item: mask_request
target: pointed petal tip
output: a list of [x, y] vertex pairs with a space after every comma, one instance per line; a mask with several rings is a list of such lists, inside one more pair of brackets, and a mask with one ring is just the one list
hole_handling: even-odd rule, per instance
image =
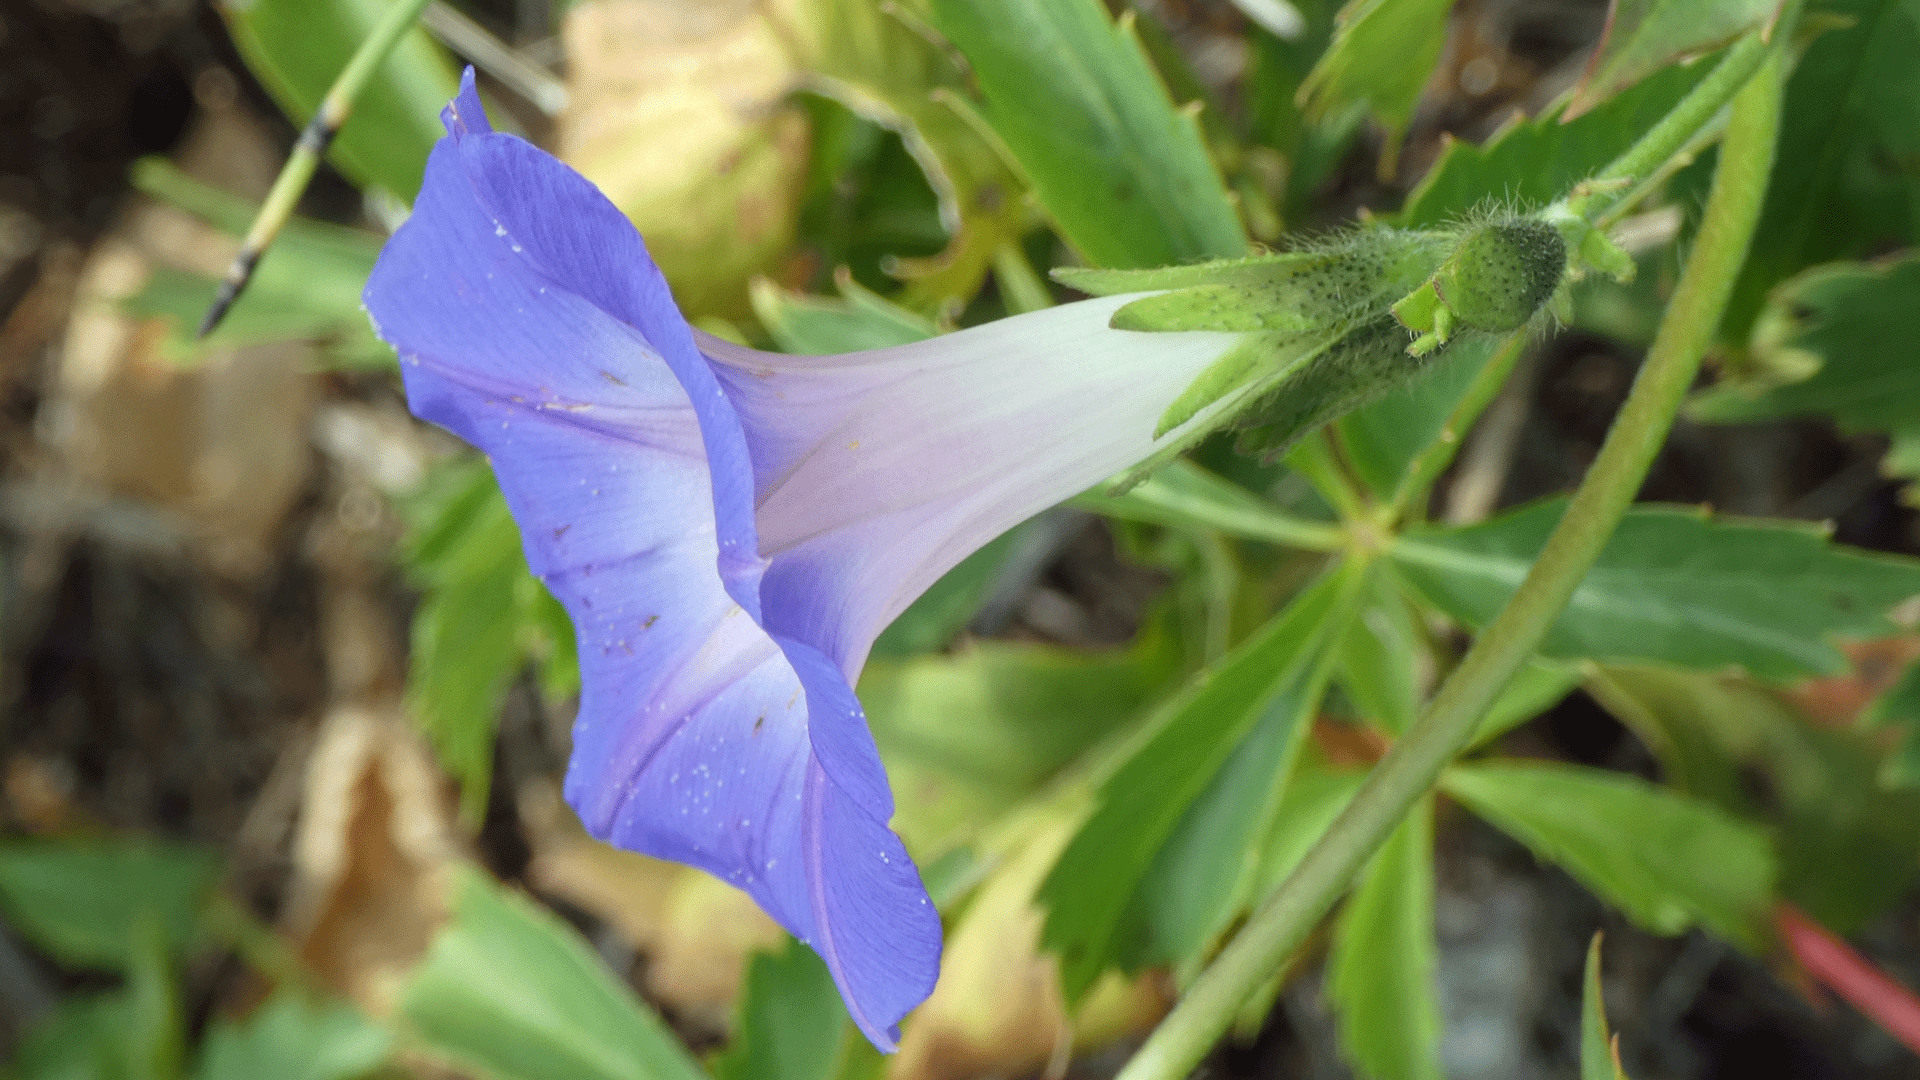
[[472, 65], [468, 65], [461, 76], [460, 87], [456, 97], [442, 109], [441, 118], [448, 134], [457, 138], [469, 134], [485, 134], [493, 131], [477, 93], [475, 70]]

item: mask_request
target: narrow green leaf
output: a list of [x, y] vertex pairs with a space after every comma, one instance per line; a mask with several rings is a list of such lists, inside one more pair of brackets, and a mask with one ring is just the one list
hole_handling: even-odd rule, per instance
[[1578, 117], [1617, 92], [1682, 59], [1692, 57], [1723, 45], [1774, 17], [1781, 0], [1612, 0], [1605, 30], [1568, 109], [1568, 117]]
[[758, 953], [750, 960], [734, 1035], [726, 1050], [711, 1061], [714, 1080], [833, 1080], [851, 1033], [845, 1006], [826, 966], [813, 951], [789, 939], [781, 953]]
[[196, 1080], [352, 1080], [379, 1069], [393, 1054], [393, 1036], [343, 1002], [308, 1002], [295, 992], [282, 990], [240, 1021], [217, 1019], [208, 1030], [193, 1076]]
[[30, 941], [65, 963], [87, 967], [125, 968], [135, 958], [129, 947], [143, 919], [153, 918], [170, 953], [183, 953], [196, 937], [200, 911], [215, 885], [220, 863], [211, 851], [141, 839], [69, 841], [19, 840], [0, 844], [0, 912]]
[[1394, 736], [1404, 733], [1412, 723], [1422, 695], [1420, 664], [1430, 661], [1415, 613], [1385, 566], [1372, 568], [1360, 611], [1339, 646], [1339, 684], [1363, 717]]
[[1037, 895], [1049, 911], [1042, 944], [1061, 954], [1062, 978], [1070, 999], [1077, 999], [1116, 958], [1139, 951], [1138, 928], [1121, 926], [1126, 916], [1139, 917], [1143, 911], [1127, 903], [1189, 808], [1214, 779], [1232, 751], [1269, 712], [1284, 687], [1314, 665], [1340, 594], [1351, 590], [1342, 573], [1326, 576], [1296, 596], [1286, 609], [1217, 664], [1199, 674], [1177, 698], [1163, 708], [1136, 749], [1102, 785], [1099, 806], [1069, 844]]
[[755, 315], [784, 352], [802, 355], [826, 355], [909, 344], [935, 336], [939, 329], [931, 322], [864, 289], [847, 278], [840, 282], [843, 298], [835, 299], [789, 292], [764, 279], [757, 279], [749, 289]]
[[[1689, 509], [1641, 505], [1627, 514], [1539, 650], [1552, 659], [1649, 660], [1709, 671], [1738, 666], [1759, 677], [1776, 681], [1843, 670], [1847, 662], [1830, 639], [1891, 633], [1886, 611], [1920, 591], [1920, 562], [1831, 545], [1823, 531], [1803, 523], [1726, 519]], [[1562, 500], [1544, 500], [1469, 528], [1412, 534], [1395, 539], [1390, 555], [1406, 581], [1430, 602], [1469, 627], [1483, 627], [1498, 613], [1526, 573], [1565, 508]]]
[[1834, 27], [1816, 38], [1796, 65], [1788, 85], [1777, 152], [1762, 217], [1728, 309], [1725, 328], [1736, 339], [1744, 338], [1772, 286], [1809, 266], [1920, 241], [1920, 171], [1913, 164], [1920, 152], [1920, 111], [1912, 108], [1920, 93], [1920, 0], [1829, 0], [1818, 7]]
[[475, 869], [461, 870], [454, 889], [452, 920], [437, 933], [424, 961], [413, 971], [400, 993], [395, 1016], [425, 1052], [499, 1080], [700, 1080], [706, 1075], [689, 1059], [679, 1040], [614, 977], [576, 932], [547, 911], [491, 882]]
[[[1148, 936], [1126, 954], [1129, 962], [1173, 961], [1191, 969], [1212, 941], [1242, 912], [1258, 899], [1255, 888], [1265, 840], [1281, 810], [1297, 757], [1325, 693], [1332, 660], [1330, 652], [1309, 664], [1288, 666], [1286, 678], [1275, 686], [1255, 723], [1201, 793], [1190, 803], [1143, 877], [1133, 900], [1141, 909]], [[1338, 629], [1330, 625], [1324, 633], [1334, 635]]]
[[1281, 884], [1351, 800], [1366, 776], [1363, 769], [1336, 770], [1309, 754], [1303, 754], [1287, 787], [1279, 809], [1263, 842], [1254, 894], [1264, 896]]
[[987, 118], [1020, 164], [1063, 235], [1094, 264], [1112, 267], [1148, 267], [1245, 254], [1246, 244], [1237, 215], [1193, 116], [1175, 107], [1132, 31], [1129, 16], [1116, 27], [1096, 0], [932, 0], [934, 23], [966, 55], [986, 101]]
[[1677, 934], [1697, 923], [1746, 948], [1759, 950], [1766, 940], [1765, 919], [1772, 895], [1775, 871], [1771, 846], [1763, 831], [1743, 823], [1708, 804], [1666, 791], [1638, 778], [1597, 769], [1540, 762], [1457, 766], [1442, 777], [1442, 789], [1524, 844], [1539, 858], [1561, 866], [1641, 927], [1662, 934]]
[[1547, 108], [1538, 117], [1507, 124], [1481, 145], [1451, 140], [1405, 201], [1396, 220], [1405, 227], [1431, 227], [1496, 202], [1534, 208], [1550, 203], [1615, 159], [1670, 110], [1713, 66], [1708, 62], [1666, 69], [1572, 120], [1566, 120], [1564, 102]]
[[1437, 950], [1434, 935], [1433, 805], [1429, 797], [1416, 806], [1375, 855], [1338, 920], [1328, 964], [1328, 990], [1339, 1011], [1339, 1030], [1344, 1049], [1360, 1074], [1374, 1080], [1440, 1080], [1443, 1075], [1439, 1052], [1442, 1030], [1435, 981]]
[[1391, 497], [1413, 457], [1439, 438], [1448, 417], [1494, 350], [1496, 341], [1480, 338], [1457, 343], [1425, 367], [1420, 374], [1341, 418], [1334, 426], [1354, 473], [1382, 498]]
[[[437, 117], [457, 89], [456, 73], [444, 52], [417, 27], [403, 38], [356, 101], [351, 115], [330, 148], [329, 158], [358, 184], [377, 184], [402, 200], [410, 201], [419, 188], [428, 151], [444, 133]], [[392, 0], [234, 0], [219, 5], [233, 40], [245, 61], [296, 124], [303, 124], [315, 114], [325, 93]]]
[[1584, 974], [1580, 1057], [1581, 1065], [1580, 1080], [1628, 1080], [1618, 1061], [1617, 1050], [1607, 1025], [1600, 973], [1601, 935], [1597, 932], [1590, 942]]
[[1398, 158], [1400, 140], [1410, 122], [1421, 92], [1439, 59], [1445, 40], [1447, 19], [1453, 0], [1350, 0], [1337, 14], [1333, 41], [1300, 88], [1311, 117], [1324, 118], [1362, 104], [1386, 129], [1387, 137], [1381, 160], [1381, 175], [1392, 176]]
[[1836, 263], [1813, 267], [1775, 287], [1756, 326], [1748, 363], [1720, 385], [1694, 399], [1689, 414], [1700, 421], [1738, 423], [1812, 414], [1831, 416], [1845, 431], [1892, 431], [1920, 427], [1920, 365], [1913, 364], [1914, 316], [1920, 308], [1920, 255], [1878, 263]]
[[126, 1009], [122, 1034], [126, 1078], [130, 1080], [178, 1080], [186, 1048], [179, 990], [170, 956], [172, 949], [167, 930], [151, 907], [135, 917], [129, 941], [125, 991]]
[[1236, 536], [1292, 546], [1327, 549], [1340, 546], [1344, 536], [1333, 523], [1299, 519], [1280, 513], [1269, 501], [1183, 457], [1119, 496], [1090, 491], [1074, 499], [1075, 505], [1120, 519], [1188, 529], [1216, 530]]
[[1529, 661], [1509, 682], [1488, 711], [1474, 737], [1473, 746], [1481, 746], [1551, 709], [1580, 683], [1580, 673], [1577, 665], [1549, 662], [1536, 658]]

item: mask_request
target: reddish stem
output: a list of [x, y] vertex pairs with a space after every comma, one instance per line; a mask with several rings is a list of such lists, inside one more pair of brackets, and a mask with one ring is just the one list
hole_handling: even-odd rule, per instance
[[1797, 962], [1813, 977], [1874, 1021], [1915, 1054], [1920, 1056], [1920, 998], [1838, 937], [1789, 904], [1782, 902], [1775, 907], [1775, 927]]

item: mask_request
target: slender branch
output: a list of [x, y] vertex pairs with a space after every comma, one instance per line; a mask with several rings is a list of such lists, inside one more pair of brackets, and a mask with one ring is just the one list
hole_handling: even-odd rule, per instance
[[[1603, 447], [1551, 538], [1512, 600], [1480, 636], [1412, 729], [1374, 769], [1355, 798], [1280, 888], [1267, 900], [1119, 1075], [1119, 1080], [1171, 1080], [1184, 1076], [1226, 1029], [1243, 1001], [1266, 980], [1324, 916], [1382, 842], [1474, 734], [1487, 708], [1553, 624], [1631, 503], [1669, 429], [1717, 326], [1755, 228], [1773, 159], [1784, 76], [1783, 51], [1776, 42], [1754, 66], [1755, 76], [1737, 95], [1700, 233], [1646, 362]], [[1746, 57], [1753, 47], [1751, 36], [1728, 57]]]
[[347, 121], [361, 91], [407, 30], [413, 26], [428, 0], [395, 0], [352, 56], [301, 133], [290, 156], [266, 198], [221, 283], [220, 289], [196, 333], [202, 340], [216, 328], [244, 290], [260, 260], [291, 215], [329, 145]]

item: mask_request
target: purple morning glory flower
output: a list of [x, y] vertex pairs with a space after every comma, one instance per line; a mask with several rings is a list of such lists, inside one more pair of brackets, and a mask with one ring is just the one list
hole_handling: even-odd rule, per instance
[[1072, 304], [899, 348], [832, 357], [789, 357], [736, 347], [690, 329], [632, 225], [583, 177], [523, 140], [490, 130], [468, 73], [430, 160], [413, 215], [386, 246], [363, 297], [380, 335], [397, 349], [411, 408], [485, 451], [521, 530], [529, 564], [573, 615], [583, 686], [565, 794], [591, 833], [617, 846], [697, 866], [741, 888], [825, 960], [859, 1028], [883, 1050], [893, 1049], [899, 1020], [933, 990], [941, 946], [940, 920], [890, 822], [894, 800], [852, 685], [878, 632], [945, 570], [1018, 521], [1150, 456], [1159, 415], [1238, 335], [1130, 333], [1106, 327], [1125, 296]]

